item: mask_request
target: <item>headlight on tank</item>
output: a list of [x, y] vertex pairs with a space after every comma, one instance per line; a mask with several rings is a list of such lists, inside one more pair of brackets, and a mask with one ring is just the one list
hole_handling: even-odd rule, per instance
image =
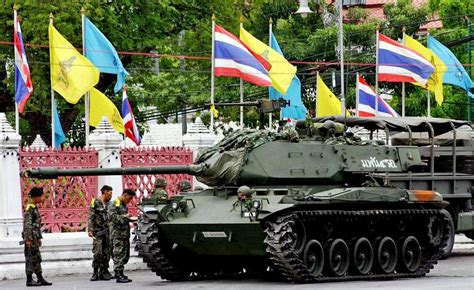
[[179, 205], [178, 201], [172, 201], [171, 206], [172, 210], [176, 211], [178, 209]]
[[261, 207], [261, 202], [258, 200], [254, 200], [252, 203], [252, 207], [257, 210], [259, 210]]

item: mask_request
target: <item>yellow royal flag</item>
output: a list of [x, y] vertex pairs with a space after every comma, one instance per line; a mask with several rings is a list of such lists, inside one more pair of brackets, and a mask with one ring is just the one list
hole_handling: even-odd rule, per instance
[[102, 93], [93, 87], [90, 91], [90, 118], [89, 116], [90, 125], [96, 127], [100, 122], [103, 116], [106, 116], [109, 122], [115, 130], [121, 133], [124, 133], [124, 129], [123, 120], [119, 111], [113, 102]]
[[443, 101], [443, 74], [447, 71], [447, 67], [439, 57], [431, 50], [427, 48], [417, 41], [409, 36], [405, 34], [404, 37], [404, 44], [409, 48], [417, 52], [424, 57], [434, 66], [434, 70], [430, 78], [425, 86], [419, 83], [412, 83], [425, 88], [435, 93], [435, 98], [438, 105], [441, 105]]
[[76, 50], [55, 28], [51, 23], [48, 30], [49, 36], [50, 57], [51, 83], [52, 88], [60, 94], [68, 102], [75, 105], [83, 95], [99, 82], [99, 70], [85, 57]]
[[210, 108], [211, 113], [214, 115], [214, 118], [218, 118], [219, 114], [218, 110], [216, 109], [214, 104], [212, 104]]
[[334, 95], [326, 85], [318, 74], [317, 77], [317, 85], [316, 108], [316, 117], [320, 117], [337, 115], [341, 115], [341, 103], [339, 99]]
[[276, 51], [267, 45], [256, 38], [248, 32], [242, 27], [240, 29], [240, 40], [250, 49], [256, 54], [264, 58], [271, 66], [269, 72], [269, 76], [272, 81], [272, 86], [277, 90], [284, 95], [289, 87], [296, 72], [297, 68], [289, 63], [285, 58]]

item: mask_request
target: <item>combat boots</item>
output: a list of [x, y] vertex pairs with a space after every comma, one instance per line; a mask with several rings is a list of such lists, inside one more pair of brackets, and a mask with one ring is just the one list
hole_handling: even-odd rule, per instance
[[41, 286], [41, 283], [38, 282], [34, 280], [33, 281], [32, 274], [27, 274], [27, 277], [26, 286]]
[[116, 282], [119, 283], [128, 283], [133, 281], [130, 279], [127, 278], [129, 277], [124, 276], [123, 271], [117, 271], [115, 272]]
[[46, 281], [42, 275], [42, 273], [36, 273], [38, 284], [39, 282], [41, 286], [50, 286], [53, 284], [50, 282]]
[[108, 276], [105, 274], [104, 273], [101, 269], [99, 272], [98, 279], [102, 281], [106, 281], [110, 280], [110, 276]]
[[107, 268], [103, 268], [102, 270], [101, 268], [101, 274], [103, 278], [103, 280], [109, 280], [114, 278], [108, 270]]
[[99, 276], [98, 269], [99, 268], [95, 267], [93, 269], [93, 274], [91, 278], [90, 277], [90, 281], [97, 281], [99, 280]]

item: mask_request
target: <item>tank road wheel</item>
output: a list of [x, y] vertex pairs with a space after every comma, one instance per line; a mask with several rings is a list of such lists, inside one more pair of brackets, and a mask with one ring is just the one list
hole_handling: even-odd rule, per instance
[[303, 254], [303, 260], [307, 268], [308, 272], [312, 275], [316, 277], [322, 274], [324, 266], [324, 251], [322, 245], [316, 240], [310, 240], [306, 245]]
[[293, 218], [289, 223], [290, 229], [290, 236], [292, 241], [291, 245], [294, 250], [295, 254], [301, 254], [304, 248], [306, 239], [306, 232], [305, 227], [303, 223], [300, 219], [297, 218]]
[[443, 235], [443, 229], [442, 222], [435, 216], [433, 216], [429, 218], [428, 229], [428, 235], [429, 243], [434, 246], [438, 246], [441, 243]]
[[352, 255], [354, 268], [355, 272], [361, 275], [367, 275], [371, 270], [373, 265], [374, 255], [372, 246], [367, 238], [362, 237], [357, 240], [354, 245]]
[[447, 211], [445, 211], [445, 216], [447, 219], [447, 227], [444, 232], [443, 240], [443, 244], [441, 246], [441, 259], [446, 259], [451, 253], [454, 245], [455, 239], [455, 232], [454, 223], [451, 214]]
[[349, 249], [347, 245], [343, 240], [339, 238], [331, 242], [328, 247], [327, 254], [328, 264], [327, 262], [329, 272], [334, 276], [343, 276], [346, 274], [349, 267]]
[[400, 250], [400, 254], [399, 269], [402, 272], [414, 273], [419, 267], [421, 263], [421, 247], [417, 239], [413, 236], [409, 236], [404, 240]]
[[392, 238], [388, 237], [384, 237], [383, 239], [379, 240], [376, 247], [377, 251], [376, 252], [377, 266], [381, 273], [387, 274], [391, 273], [395, 270], [397, 263], [397, 248], [396, 244]]

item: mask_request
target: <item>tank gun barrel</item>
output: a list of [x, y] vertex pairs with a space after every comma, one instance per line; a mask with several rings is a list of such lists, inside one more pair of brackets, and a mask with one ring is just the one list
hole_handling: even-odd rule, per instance
[[188, 165], [171, 165], [165, 166], [143, 167], [119, 168], [99, 168], [77, 169], [60, 169], [55, 167], [28, 169], [21, 172], [21, 176], [28, 178], [49, 179], [56, 178], [60, 176], [93, 176], [116, 175], [137, 175], [160, 174], [182, 174], [199, 175], [204, 169], [204, 164], [198, 165], [190, 164]]

